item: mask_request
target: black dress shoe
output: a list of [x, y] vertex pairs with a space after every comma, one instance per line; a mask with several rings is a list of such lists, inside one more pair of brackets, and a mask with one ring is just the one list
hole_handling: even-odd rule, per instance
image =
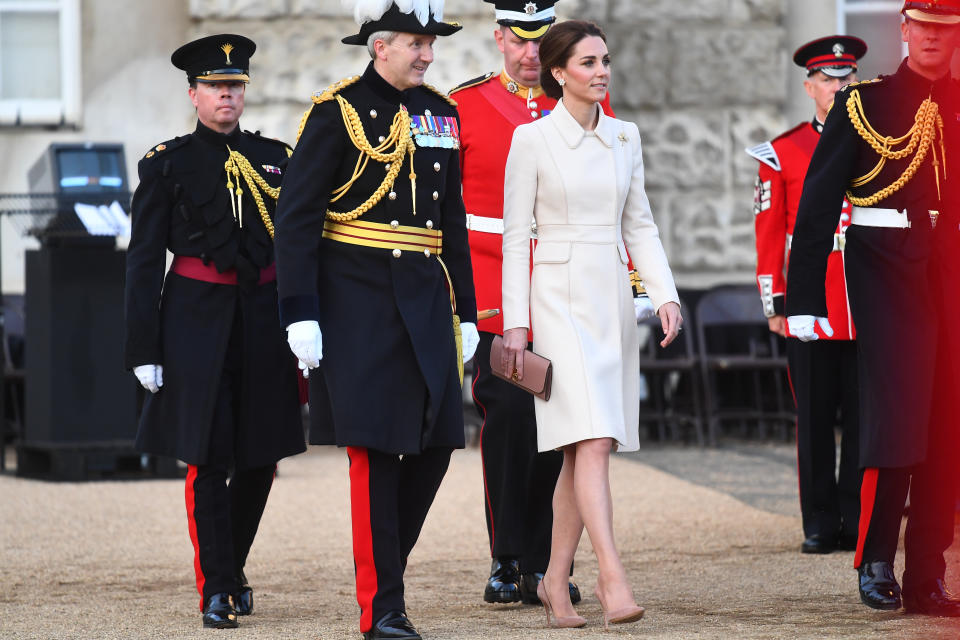
[[521, 600], [519, 565], [517, 559], [505, 559], [501, 560], [495, 558], [492, 563], [490, 576], [485, 587], [483, 599], [489, 603], [512, 603]]
[[[522, 574], [520, 581], [520, 590], [522, 602], [528, 604], [538, 605], [542, 603], [537, 595], [537, 587], [542, 579], [544, 574], [540, 572]], [[571, 580], [568, 585], [571, 603], [576, 604], [580, 602], [582, 598], [578, 586]]]
[[960, 599], [955, 598], [945, 587], [942, 579], [936, 579], [908, 589], [904, 588], [902, 597], [904, 606], [907, 612], [942, 617], [960, 617]]
[[238, 627], [237, 615], [231, 600], [231, 595], [227, 593], [218, 593], [209, 598], [203, 610], [203, 627], [208, 628], [234, 628]]
[[407, 640], [421, 640], [421, 637], [407, 617], [405, 613], [400, 611], [390, 611], [382, 616], [373, 626], [371, 630], [363, 633], [364, 640], [377, 640], [384, 639]]
[[251, 615], [254, 609], [253, 594], [252, 590], [242, 570], [238, 578], [239, 589], [234, 595], [234, 605], [237, 616]]
[[805, 539], [801, 546], [801, 552], [805, 554], [828, 554], [836, 550], [837, 536], [828, 536], [821, 534], [813, 534]]
[[859, 582], [859, 593], [862, 602], [871, 608], [883, 610], [895, 610], [901, 608], [901, 591], [894, 574], [892, 563], [881, 561], [876, 562], [863, 562], [858, 570]]

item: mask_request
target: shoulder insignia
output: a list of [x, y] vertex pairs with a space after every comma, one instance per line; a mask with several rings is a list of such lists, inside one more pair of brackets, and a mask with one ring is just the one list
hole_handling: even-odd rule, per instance
[[314, 93], [311, 99], [314, 104], [319, 104], [334, 99], [334, 96], [346, 87], [358, 81], [361, 76], [355, 75], [338, 81], [330, 85], [322, 91]]
[[431, 85], [424, 83], [422, 86], [429, 91], [435, 94], [450, 105], [457, 108], [457, 102], [436, 88]]
[[488, 72], [487, 74], [467, 81], [451, 89], [448, 95], [452, 96], [455, 92], [475, 86], [482, 84], [494, 76], [496, 72]]
[[747, 154], [777, 171], [781, 171], [781, 166], [776, 151], [770, 142], [764, 142], [764, 143], [745, 149]]
[[864, 85], [865, 85], [883, 82], [884, 76], [879, 76], [872, 79], [854, 82], [849, 84], [844, 87], [844, 89], [848, 90]]
[[178, 137], [159, 144], [147, 151], [144, 157], [146, 159], [171, 151], [189, 142], [190, 136], [186, 135], [184, 136], [178, 136]]

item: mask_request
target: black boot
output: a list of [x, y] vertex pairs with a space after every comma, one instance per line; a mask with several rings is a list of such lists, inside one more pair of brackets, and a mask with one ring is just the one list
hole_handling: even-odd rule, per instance
[[859, 585], [859, 590], [861, 601], [871, 608], [883, 610], [895, 610], [901, 608], [901, 591], [894, 574], [892, 563], [883, 561], [863, 562], [858, 569]]
[[903, 590], [903, 603], [907, 612], [933, 616], [948, 617], [960, 617], [960, 599], [955, 598], [945, 587], [942, 579], [936, 579], [908, 589]]
[[237, 615], [231, 600], [231, 595], [227, 593], [218, 593], [209, 598], [203, 610], [203, 627], [208, 628], [238, 628]]
[[237, 582], [239, 585], [239, 589], [234, 595], [234, 604], [237, 616], [251, 615], [254, 609], [253, 594], [252, 590], [243, 572], [241, 570]]
[[521, 600], [519, 565], [517, 559], [494, 559], [492, 563], [490, 576], [485, 587], [483, 599], [489, 603], [512, 603]]

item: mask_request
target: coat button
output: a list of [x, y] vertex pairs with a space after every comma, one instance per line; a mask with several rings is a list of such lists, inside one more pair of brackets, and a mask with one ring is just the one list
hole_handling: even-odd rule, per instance
[[393, 229], [397, 229], [399, 226], [399, 222], [396, 220], [392, 220], [390, 223], [390, 227]]
[[433, 200], [438, 200], [439, 195], [437, 191], [432, 192], [432, 196]]
[[427, 116], [431, 116], [432, 114], [432, 112], [428, 109], [427, 108], [424, 112], [424, 115]]
[[534, 109], [536, 109], [538, 105], [537, 104], [535, 101], [533, 102], [531, 102], [529, 106]]
[[434, 227], [432, 220], [427, 220], [426, 223], [426, 228], [429, 229], [433, 229], [433, 225]]
[[440, 163], [439, 162], [435, 162], [433, 166], [435, 172], [439, 172], [441, 167]]
[[534, 111], [530, 111], [531, 115], [533, 118], [538, 118], [539, 116], [538, 112]]
[[393, 257], [396, 258], [400, 258], [401, 256], [401, 250], [399, 249], [394, 249], [392, 253]]
[[374, 120], [377, 116], [378, 115], [376, 110], [375, 109], [371, 109], [369, 113], [371, 118], [374, 118]]
[[431, 253], [430, 249], [424, 249], [424, 253], [425, 257], [429, 258], [431, 254]]
[[390, 191], [392, 192], [389, 192], [388, 197], [390, 200], [396, 200], [397, 195], [396, 194], [394, 191]]
[[385, 137], [381, 135], [381, 136], [378, 137], [378, 141], [381, 143], [383, 143], [385, 139]]
[[385, 166], [385, 170], [389, 171], [391, 167], [391, 163], [386, 163]]

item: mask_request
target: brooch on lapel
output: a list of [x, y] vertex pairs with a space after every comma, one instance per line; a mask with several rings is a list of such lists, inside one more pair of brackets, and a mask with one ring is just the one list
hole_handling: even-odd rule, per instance
[[627, 136], [622, 132], [620, 132], [617, 137], [619, 141], [623, 144], [625, 144], [628, 140]]

